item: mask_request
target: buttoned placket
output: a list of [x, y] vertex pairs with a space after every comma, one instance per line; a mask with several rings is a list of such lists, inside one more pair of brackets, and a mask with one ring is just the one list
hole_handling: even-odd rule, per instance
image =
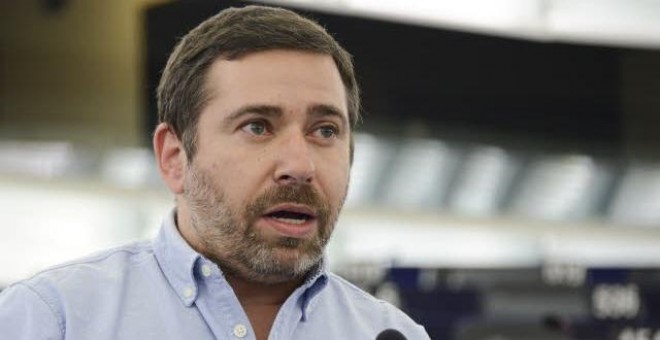
[[197, 285], [199, 290], [197, 299], [195, 304], [207, 324], [217, 339], [226, 340], [256, 340], [255, 335], [247, 317], [232, 289], [216, 265], [205, 259], [200, 259], [200, 262], [196, 269], [196, 274]]

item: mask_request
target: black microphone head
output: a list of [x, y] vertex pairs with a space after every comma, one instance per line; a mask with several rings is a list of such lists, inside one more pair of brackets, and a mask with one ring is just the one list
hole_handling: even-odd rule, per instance
[[378, 335], [375, 340], [406, 340], [406, 338], [402, 333], [397, 330], [393, 329], [387, 329], [378, 334]]

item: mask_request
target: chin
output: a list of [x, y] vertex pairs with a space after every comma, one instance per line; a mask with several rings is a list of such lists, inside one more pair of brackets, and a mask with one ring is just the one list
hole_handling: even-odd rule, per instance
[[291, 271], [298, 271], [302, 270], [306, 271], [310, 268], [319, 263], [321, 259], [321, 255], [302, 253], [300, 249], [285, 249], [279, 248], [273, 251], [273, 262], [278, 264], [278, 267], [283, 268], [287, 268]]
[[280, 283], [300, 279], [306, 276], [310, 269], [314, 268], [321, 260], [321, 256], [311, 255], [312, 254], [301, 253], [299, 249], [295, 249], [277, 248], [272, 251], [269, 263], [264, 266], [257, 265], [253, 267], [255, 276], [260, 278], [265, 283]]

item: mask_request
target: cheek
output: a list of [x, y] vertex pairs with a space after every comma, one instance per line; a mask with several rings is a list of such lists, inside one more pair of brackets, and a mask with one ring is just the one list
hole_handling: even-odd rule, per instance
[[346, 194], [349, 181], [350, 173], [350, 168], [347, 161], [345, 165], [343, 164], [339, 166], [328, 167], [325, 171], [324, 175], [325, 179], [324, 183], [328, 197], [331, 200], [335, 203], [340, 203], [344, 199]]
[[229, 155], [218, 156], [216, 160], [212, 163], [210, 167], [216, 183], [226, 194], [228, 199], [237, 202], [241, 202], [245, 196], [248, 196], [256, 190], [255, 188], [263, 181], [265, 165], [267, 158], [265, 155], [254, 155], [249, 158], [246, 154], [233, 153]]

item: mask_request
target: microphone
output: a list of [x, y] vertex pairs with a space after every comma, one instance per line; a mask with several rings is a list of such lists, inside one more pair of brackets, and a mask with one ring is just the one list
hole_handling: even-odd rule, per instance
[[376, 338], [376, 340], [407, 340], [405, 336], [400, 332], [398, 330], [392, 329], [385, 329], [387, 330], [383, 330], [381, 333], [380, 332]]
[[552, 315], [546, 315], [542, 320], [543, 328], [564, 335], [572, 335], [572, 325], [571, 321], [567, 319], [560, 316], [550, 314]]

